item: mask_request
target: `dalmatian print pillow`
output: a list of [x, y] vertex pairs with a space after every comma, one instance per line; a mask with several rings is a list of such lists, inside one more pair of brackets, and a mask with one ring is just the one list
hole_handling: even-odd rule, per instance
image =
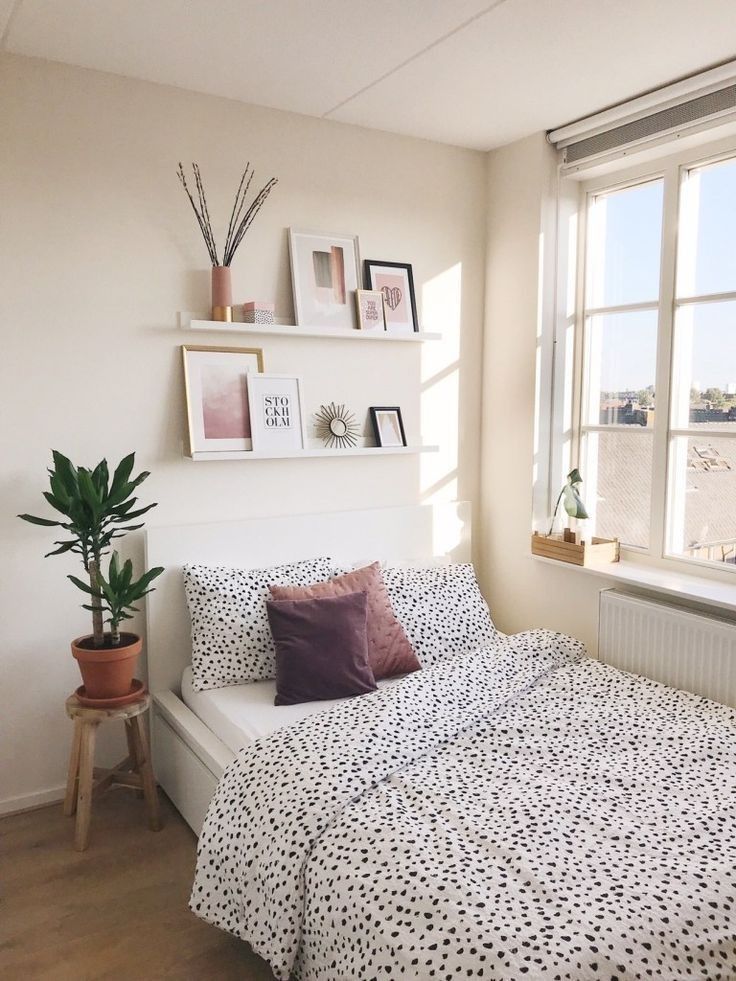
[[491, 643], [498, 635], [485, 600], [480, 592], [472, 564], [456, 564], [446, 566], [384, 569], [383, 576], [392, 607], [423, 667], [428, 668], [444, 658], [468, 652]]
[[188, 565], [183, 568], [185, 591], [191, 622], [192, 646], [192, 684], [196, 692], [267, 679], [275, 678], [275, 649], [268, 621], [266, 605], [270, 585], [305, 586], [330, 578], [333, 571], [333, 561], [329, 558], [317, 558], [261, 569], [245, 569], [199, 565]]

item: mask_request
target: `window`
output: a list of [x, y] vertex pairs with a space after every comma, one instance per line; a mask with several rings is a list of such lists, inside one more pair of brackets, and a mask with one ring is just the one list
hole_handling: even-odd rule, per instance
[[578, 460], [584, 478], [583, 493], [595, 535], [619, 538], [624, 545], [656, 555], [736, 567], [736, 152], [719, 159], [689, 163], [683, 158], [668, 160], [659, 172], [635, 177], [615, 186], [598, 184], [585, 187], [577, 329], [582, 351], [578, 381]]

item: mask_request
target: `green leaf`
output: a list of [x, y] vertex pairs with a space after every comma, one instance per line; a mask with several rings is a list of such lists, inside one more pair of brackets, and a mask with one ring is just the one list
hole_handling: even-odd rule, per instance
[[56, 499], [52, 493], [48, 492], [43, 492], [43, 496], [47, 502], [53, 508], [64, 516], [68, 516], [68, 506], [64, 506], [60, 501]]
[[135, 453], [131, 453], [122, 459], [116, 468], [113, 477], [109, 497], [112, 498], [121, 487], [128, 482], [131, 473], [135, 462]]
[[92, 589], [91, 586], [73, 575], [69, 574], [67, 578], [80, 589], [90, 595], [94, 596], [98, 595], [95, 590]]
[[571, 517], [579, 519], [586, 519], [589, 517], [582, 500], [575, 487], [568, 483], [564, 488], [563, 497], [563, 502], [566, 513]]
[[59, 476], [52, 471], [49, 471], [51, 492], [56, 499], [58, 501], [66, 508], [68, 509], [71, 499]]
[[113, 520], [125, 521], [129, 520], [133, 520], [145, 514], [153, 508], [157, 506], [157, 503], [153, 503], [135, 511], [131, 511], [118, 517], [113, 518]]
[[107, 462], [104, 458], [95, 468], [92, 474], [92, 480], [103, 499], [107, 496], [108, 490], [109, 472]]
[[150, 583], [164, 572], [164, 567], [155, 567], [144, 574], [134, 585], [138, 588], [146, 588]]
[[55, 555], [62, 554], [69, 551], [73, 549], [76, 544], [76, 541], [70, 541], [72, 542], [54, 543], [59, 545], [58, 548], [47, 553], [45, 553], [44, 557], [49, 557]]
[[82, 604], [82, 608], [91, 612], [94, 612], [98, 609], [105, 613], [112, 613], [112, 611], [106, 606], [104, 604], [98, 607], [96, 607], [90, 604]]
[[36, 525], [47, 527], [54, 527], [61, 526], [61, 522], [56, 521], [34, 516], [27, 514], [20, 514], [16, 516], [23, 520]]
[[78, 478], [79, 488], [82, 499], [92, 512], [96, 521], [100, 513], [101, 497], [92, 481], [89, 471], [83, 468], [79, 468], [78, 473]]
[[68, 494], [73, 497], [77, 495], [78, 489], [77, 473], [70, 460], [59, 452], [54, 450], [52, 456], [56, 473], [62, 482]]

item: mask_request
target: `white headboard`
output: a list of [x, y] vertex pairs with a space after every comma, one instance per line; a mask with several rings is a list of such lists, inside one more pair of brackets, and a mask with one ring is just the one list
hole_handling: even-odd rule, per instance
[[163, 566], [165, 571], [155, 584], [155, 591], [147, 597], [147, 653], [149, 689], [154, 693], [170, 689], [179, 694], [182, 671], [191, 661], [190, 625], [180, 569], [186, 563], [196, 563], [246, 568], [266, 567], [284, 562], [329, 555], [339, 563], [379, 559], [417, 561], [447, 554], [453, 562], [470, 562], [470, 505], [466, 502], [454, 503], [262, 518], [240, 521], [149, 528], [146, 533], [146, 567]]

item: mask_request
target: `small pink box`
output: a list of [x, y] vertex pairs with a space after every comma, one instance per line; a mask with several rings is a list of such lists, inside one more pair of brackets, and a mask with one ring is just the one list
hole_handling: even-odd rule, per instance
[[274, 314], [275, 304], [257, 301], [251, 301], [243, 304], [243, 313], [244, 323], [255, 324], [274, 324]]

